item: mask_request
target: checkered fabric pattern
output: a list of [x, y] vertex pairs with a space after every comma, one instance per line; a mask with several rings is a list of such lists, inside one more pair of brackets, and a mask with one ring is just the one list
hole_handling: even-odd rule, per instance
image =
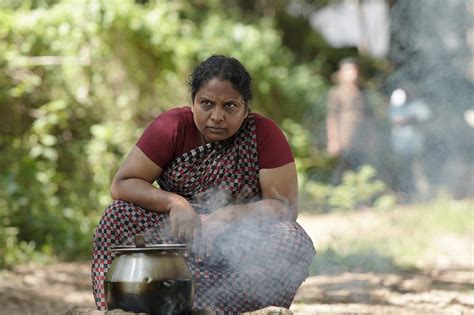
[[[211, 256], [199, 262], [192, 253], [184, 254], [187, 264], [192, 273], [195, 287], [194, 307], [228, 314], [251, 311], [271, 305], [289, 308], [298, 288], [307, 276], [307, 271], [315, 252], [311, 240], [299, 225], [292, 221], [276, 221], [256, 224], [236, 225], [217, 239]], [[191, 203], [200, 205], [197, 211], [203, 216], [227, 203], [240, 203], [256, 200], [262, 196], [258, 179], [258, 158], [255, 125], [251, 113], [243, 126], [235, 136], [226, 141], [207, 144], [190, 151], [177, 158], [163, 173], [158, 180], [161, 188], [185, 196]], [[133, 244], [133, 236], [140, 233], [145, 235], [147, 243], [175, 243], [180, 242], [170, 235], [169, 228], [168, 215], [147, 210], [133, 204], [118, 200], [113, 202], [105, 211], [94, 235], [94, 250], [92, 260], [92, 272], [93, 292], [98, 310], [103, 310], [107, 308], [104, 291], [104, 280], [113, 260], [112, 248], [117, 245]]]
[[176, 159], [172, 163], [157, 180], [161, 188], [181, 195], [204, 208], [204, 214], [229, 203], [240, 203], [248, 201], [261, 195], [258, 173], [259, 169], [258, 162], [257, 140], [254, 117], [250, 113], [238, 133], [226, 141], [212, 142], [185, 153]]
[[206, 309], [214, 311], [231, 313], [246, 312], [266, 307], [271, 305], [289, 308], [298, 288], [308, 275], [307, 271], [315, 253], [311, 241], [302, 228], [295, 222], [289, 221], [247, 225], [239, 225], [228, 231], [217, 240], [213, 250], [213, 257], [198, 263], [192, 255], [186, 257], [189, 268], [192, 272], [195, 285], [195, 295], [194, 306], [199, 309]]

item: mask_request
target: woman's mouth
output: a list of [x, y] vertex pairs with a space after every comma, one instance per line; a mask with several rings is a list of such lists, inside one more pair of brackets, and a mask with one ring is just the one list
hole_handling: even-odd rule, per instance
[[208, 126], [207, 129], [208, 130], [212, 133], [220, 134], [225, 133], [226, 129], [225, 128], [217, 127]]

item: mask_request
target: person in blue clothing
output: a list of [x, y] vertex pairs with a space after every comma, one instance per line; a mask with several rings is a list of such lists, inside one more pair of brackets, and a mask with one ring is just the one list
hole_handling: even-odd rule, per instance
[[424, 135], [421, 127], [423, 123], [429, 119], [431, 115], [431, 111], [422, 99], [414, 97], [403, 88], [397, 88], [391, 93], [390, 100], [389, 116], [391, 124], [391, 142], [392, 148], [396, 162], [396, 167], [395, 190], [401, 194], [403, 201], [409, 202], [413, 200], [415, 196], [422, 193], [427, 190], [427, 185], [423, 175], [420, 159], [424, 149]]

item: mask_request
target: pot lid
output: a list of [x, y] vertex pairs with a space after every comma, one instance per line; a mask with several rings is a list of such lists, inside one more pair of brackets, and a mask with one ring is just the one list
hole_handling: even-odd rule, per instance
[[127, 245], [115, 246], [112, 250], [112, 251], [116, 251], [125, 252], [123, 251], [132, 252], [153, 251], [170, 251], [183, 250], [187, 249], [187, 245], [185, 244], [181, 244], [175, 243], [177, 244], [154, 244], [146, 245], [143, 247], [138, 247], [134, 245]]

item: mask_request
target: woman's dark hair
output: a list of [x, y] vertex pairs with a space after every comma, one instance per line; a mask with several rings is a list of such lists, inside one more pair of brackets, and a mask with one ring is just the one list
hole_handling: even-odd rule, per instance
[[239, 91], [246, 105], [248, 106], [252, 98], [251, 85], [251, 77], [240, 61], [234, 58], [221, 55], [212, 55], [204, 61], [197, 65], [190, 76], [188, 82], [191, 92], [191, 99], [193, 103], [197, 93], [201, 87], [214, 78], [230, 81], [234, 88]]

